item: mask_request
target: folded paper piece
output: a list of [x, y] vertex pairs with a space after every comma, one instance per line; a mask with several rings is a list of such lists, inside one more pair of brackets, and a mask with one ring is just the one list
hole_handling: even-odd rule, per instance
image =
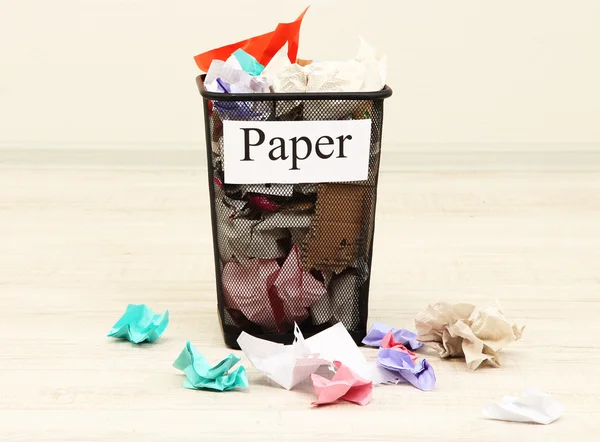
[[415, 362], [410, 355], [392, 348], [380, 348], [378, 355], [377, 364], [392, 373], [398, 374], [395, 379], [385, 383], [397, 383], [403, 379], [411, 384], [420, 390], [429, 391], [434, 388], [436, 381], [435, 374], [433, 368], [425, 359]]
[[183, 387], [190, 389], [204, 389], [222, 391], [228, 391], [237, 388], [246, 388], [248, 385], [247, 375], [244, 367], [240, 366], [231, 372], [229, 370], [241, 360], [236, 355], [231, 354], [214, 366], [211, 366], [201, 353], [188, 341], [185, 347], [173, 364], [174, 367], [184, 372], [186, 377]]
[[136, 344], [146, 341], [152, 343], [159, 339], [165, 330], [169, 322], [169, 314], [167, 309], [162, 315], [154, 314], [149, 307], [144, 304], [137, 305], [133, 304], [129, 304], [126, 309], [125, 313], [111, 329], [107, 336], [121, 339], [125, 339]]
[[329, 380], [319, 375], [314, 373], [310, 375], [315, 389], [317, 393], [317, 400], [311, 403], [314, 405], [320, 405], [333, 403], [340, 399], [355, 403], [363, 406], [368, 404], [372, 399], [373, 384], [372, 381], [365, 379], [356, 374], [348, 367], [337, 361], [333, 361], [337, 370], [332, 379]]
[[394, 340], [402, 344], [411, 350], [417, 350], [424, 345], [417, 340], [417, 334], [411, 331], [404, 329], [397, 329], [385, 324], [377, 322], [370, 328], [362, 342], [364, 344], [371, 347], [380, 347], [383, 338], [391, 331]]
[[242, 49], [248, 54], [254, 57], [261, 65], [266, 66], [276, 53], [287, 43], [288, 47], [287, 55], [291, 62], [296, 62], [299, 42], [299, 33], [303, 18], [308, 8], [306, 8], [302, 14], [293, 22], [289, 23], [280, 23], [274, 31], [203, 53], [196, 56], [194, 58], [200, 70], [207, 72], [212, 61], [215, 60], [225, 60], [233, 54], [237, 49]]
[[468, 369], [475, 370], [485, 361], [494, 366], [500, 366], [498, 352], [507, 345], [520, 339], [524, 328], [510, 323], [504, 316], [497, 302], [485, 309], [478, 308], [471, 304], [451, 304], [444, 302], [437, 302], [428, 306], [415, 320], [419, 341], [436, 350], [442, 358], [449, 357], [465, 357]]
[[324, 365], [330, 365], [330, 362], [322, 358], [310, 349], [305, 341], [299, 328], [295, 324], [294, 331], [295, 339], [293, 345], [285, 345], [257, 338], [243, 332], [238, 337], [237, 342], [255, 368], [256, 368], [285, 389], [289, 390], [306, 379]]
[[528, 423], [549, 424], [561, 417], [563, 413], [563, 406], [555, 401], [550, 395], [539, 392], [532, 389], [527, 389], [522, 398], [506, 396], [500, 401], [486, 405], [482, 410], [483, 416], [489, 419]]
[[297, 245], [294, 245], [290, 253], [281, 267], [273, 260], [266, 260], [254, 259], [242, 264], [232, 261], [225, 264], [222, 275], [225, 303], [228, 308], [238, 310], [249, 320], [259, 325], [268, 332], [281, 332], [296, 322], [301, 322], [308, 318], [309, 314], [307, 309], [321, 297], [326, 294], [326, 290], [322, 283], [302, 269]]

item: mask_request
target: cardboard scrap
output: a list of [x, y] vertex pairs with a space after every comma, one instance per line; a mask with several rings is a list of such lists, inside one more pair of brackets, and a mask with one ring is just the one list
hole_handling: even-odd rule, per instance
[[370, 197], [372, 191], [371, 187], [341, 184], [319, 184], [318, 189], [318, 194], [315, 213], [306, 242], [303, 255], [303, 266], [308, 269], [329, 270], [339, 273], [346, 268], [351, 266], [359, 256], [365, 253], [366, 238], [361, 240], [361, 233], [364, 221], [364, 208]]

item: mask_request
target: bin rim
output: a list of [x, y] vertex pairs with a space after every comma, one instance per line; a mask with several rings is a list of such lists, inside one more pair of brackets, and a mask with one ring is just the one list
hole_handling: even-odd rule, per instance
[[260, 101], [295, 101], [318, 100], [382, 100], [388, 98], [392, 95], [392, 90], [387, 84], [380, 91], [358, 92], [299, 92], [289, 93], [285, 92], [263, 93], [227, 93], [211, 92], [207, 90], [204, 84], [205, 73], [196, 77], [196, 82], [201, 95], [204, 99], [218, 101], [243, 101], [247, 102]]

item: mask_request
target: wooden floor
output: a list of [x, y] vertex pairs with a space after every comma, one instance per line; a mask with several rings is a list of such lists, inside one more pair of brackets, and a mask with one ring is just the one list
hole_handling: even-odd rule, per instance
[[[412, 329], [414, 314], [436, 299], [485, 305], [497, 297], [510, 320], [527, 325], [523, 339], [501, 353], [502, 367], [467, 372], [464, 362], [428, 357], [439, 379], [435, 391], [426, 393], [405, 385], [376, 387], [372, 404], [362, 407], [346, 403], [318, 409], [311, 408], [312, 390], [286, 391], [264, 379], [243, 357], [251, 386], [243, 392], [215, 393], [182, 389], [183, 377], [171, 365], [188, 339], [212, 362], [230, 353], [223, 344], [216, 314], [212, 246], [202, 151], [189, 154], [193, 161], [168, 161], [168, 152], [136, 163], [135, 156], [113, 160], [105, 155], [13, 153], [0, 160], [0, 332], [0, 441], [96, 441], [101, 442], [230, 440], [271, 441], [535, 441], [598, 440], [600, 420], [600, 164], [562, 167], [559, 161], [549, 168], [494, 168], [486, 164], [446, 169], [438, 163], [434, 169], [389, 164], [381, 173], [369, 324], [378, 321]], [[482, 405], [531, 386], [552, 394], [566, 409], [563, 418], [547, 427], [485, 420], [481, 416]], [[147, 303], [156, 311], [170, 310], [172, 320], [164, 336], [155, 345], [138, 347], [105, 337], [128, 303]], [[375, 349], [362, 349], [370, 360], [376, 357]]]

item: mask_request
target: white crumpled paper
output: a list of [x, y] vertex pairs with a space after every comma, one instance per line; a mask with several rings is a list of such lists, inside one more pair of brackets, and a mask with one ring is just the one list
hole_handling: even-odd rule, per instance
[[358, 52], [354, 59], [343, 61], [319, 61], [303, 66], [291, 63], [287, 56], [287, 47], [282, 48], [265, 68], [261, 75], [266, 78], [268, 82], [273, 84], [275, 92], [363, 92], [380, 90], [385, 86], [387, 71], [387, 56], [376, 52], [364, 39], [360, 38], [360, 43]]
[[264, 79], [272, 85], [275, 92], [305, 92], [307, 80], [306, 73], [303, 67], [297, 64], [292, 64], [288, 57], [288, 49], [286, 44], [279, 50], [265, 68], [261, 74]]
[[482, 410], [483, 416], [489, 419], [527, 423], [550, 424], [562, 416], [563, 412], [563, 406], [554, 400], [550, 395], [536, 391], [532, 389], [527, 389], [521, 397], [504, 396], [500, 401], [486, 405]]

